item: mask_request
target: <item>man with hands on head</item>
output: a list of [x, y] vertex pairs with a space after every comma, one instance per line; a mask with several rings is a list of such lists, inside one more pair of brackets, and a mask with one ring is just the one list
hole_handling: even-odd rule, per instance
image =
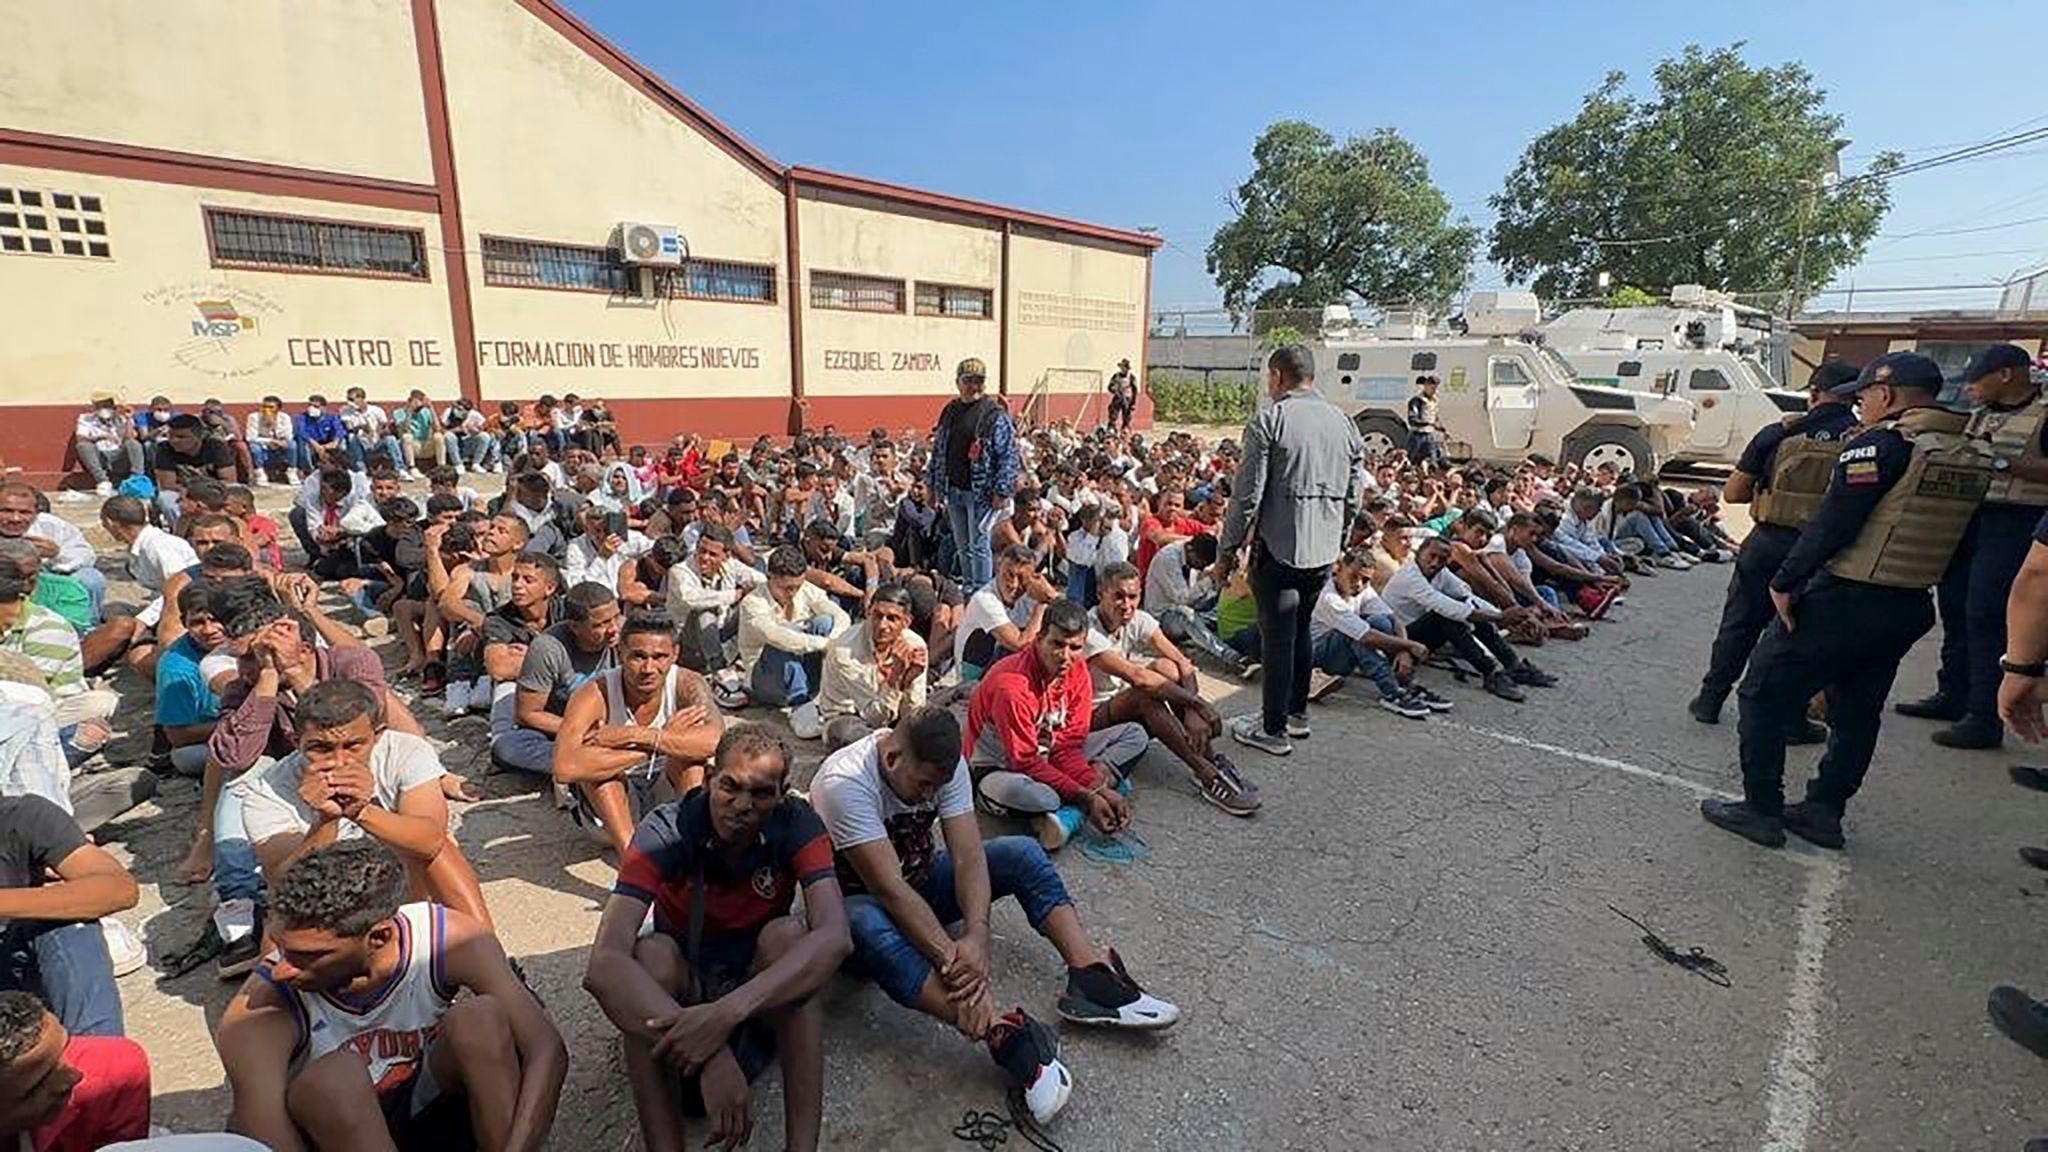
[[[650, 1152], [682, 1152], [685, 1113], [706, 1115], [711, 1123], [706, 1146], [738, 1147], [750, 1137], [753, 1123], [750, 1081], [777, 1057], [782, 1061], [785, 1145], [796, 1152], [818, 1149], [824, 1090], [822, 1013], [813, 998], [850, 951], [845, 910], [825, 829], [806, 802], [787, 793], [789, 759], [782, 742], [756, 725], [736, 725], [720, 737], [703, 787], [653, 810], [634, 834], [589, 953], [584, 985], [620, 1032], [643, 1139]], [[799, 887], [805, 900], [802, 919], [787, 914]], [[654, 932], [639, 934], [652, 909]]]

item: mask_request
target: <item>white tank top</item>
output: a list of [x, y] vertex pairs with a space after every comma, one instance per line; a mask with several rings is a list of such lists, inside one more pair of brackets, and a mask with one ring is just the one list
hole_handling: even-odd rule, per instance
[[[294, 1054], [295, 1068], [343, 1047], [352, 1047], [364, 1057], [374, 1087], [381, 1095], [416, 1075], [456, 991], [448, 982], [444, 966], [445, 908], [436, 904], [414, 903], [401, 906], [395, 917], [399, 932], [399, 964], [389, 983], [365, 1002], [353, 1002], [334, 993], [309, 993], [272, 981], [293, 1011], [300, 1028], [300, 1043]], [[267, 964], [262, 973], [269, 980]]]
[[[673, 666], [669, 669], [660, 692], [656, 715], [643, 725], [635, 717], [623, 694], [622, 681], [623, 670], [619, 668], [607, 669], [601, 676], [608, 707], [607, 724], [621, 726], [643, 726], [658, 729], [664, 728], [673, 714], [679, 668]], [[628, 775], [652, 778], [660, 774], [664, 756], [651, 754], [644, 765]]]

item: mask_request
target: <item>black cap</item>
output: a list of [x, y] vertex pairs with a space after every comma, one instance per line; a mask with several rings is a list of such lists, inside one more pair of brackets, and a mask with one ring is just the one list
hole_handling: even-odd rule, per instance
[[1854, 382], [1862, 370], [1855, 364], [1842, 360], [1827, 360], [1814, 369], [1807, 386], [1807, 391], [1832, 393], [1842, 386]]
[[2017, 369], [2024, 373], [2030, 371], [2033, 360], [2023, 349], [2008, 343], [2001, 343], [1986, 348], [1973, 357], [1963, 371], [1962, 378], [1966, 383], [1972, 383], [1994, 372], [2004, 369]]
[[1934, 393], [1942, 388], [1943, 378], [1940, 368], [1932, 359], [1918, 353], [1901, 351], [1889, 353], [1878, 357], [1865, 366], [1855, 380], [1834, 387], [1830, 391], [1836, 395], [1853, 395], [1866, 388], [1881, 384], [1899, 388], [1911, 388]]

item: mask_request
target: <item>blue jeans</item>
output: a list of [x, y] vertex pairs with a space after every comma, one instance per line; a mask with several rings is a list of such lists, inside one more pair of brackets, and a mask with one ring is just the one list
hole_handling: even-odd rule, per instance
[[[914, 1008], [920, 991], [932, 973], [930, 961], [905, 937], [875, 896], [860, 894], [846, 898], [846, 907], [854, 948], [847, 969], [873, 979], [894, 1001]], [[983, 845], [993, 900], [1015, 896], [1034, 930], [1040, 930], [1046, 917], [1071, 900], [1055, 867], [1035, 838], [1020, 835], [992, 838]], [[923, 883], [913, 886], [942, 925], [951, 926], [963, 918], [955, 893], [953, 867], [949, 851], [938, 852]]]
[[[1396, 699], [1406, 694], [1389, 661], [1379, 652], [1332, 629], [1316, 645], [1315, 655], [1317, 666], [1329, 673], [1340, 676], [1362, 673], [1373, 681], [1383, 698]], [[1371, 619], [1374, 629], [1391, 632], [1393, 621], [1385, 616]]]
[[267, 479], [272, 468], [288, 468], [297, 466], [298, 458], [295, 441], [288, 441], [281, 447], [271, 448], [259, 442], [252, 441], [247, 443], [251, 458], [252, 478], [258, 480]]
[[991, 548], [991, 531], [1000, 511], [975, 493], [950, 488], [946, 494], [946, 511], [955, 546], [962, 588], [969, 595], [988, 584], [993, 576], [993, 560]]
[[35, 936], [28, 946], [33, 960], [35, 987], [25, 990], [38, 992], [65, 1029], [75, 1035], [119, 1036], [124, 1034], [122, 1006], [102, 931], [96, 920], [50, 928]]
[[1617, 542], [1633, 539], [1639, 541], [1650, 555], [1659, 557], [1671, 554], [1672, 546], [1663, 540], [1653, 519], [1643, 512], [1633, 511], [1622, 517], [1613, 529], [1613, 537]]
[[365, 472], [369, 453], [374, 450], [384, 453], [391, 468], [398, 469], [406, 467], [402, 446], [395, 435], [387, 435], [373, 443], [366, 443], [362, 438], [351, 436], [348, 442], [348, 451], [353, 470]]
[[[811, 700], [820, 686], [824, 652], [801, 654], [764, 647], [749, 678], [748, 693], [754, 702], [774, 707], [794, 706]], [[829, 635], [833, 622], [831, 616], [817, 615], [805, 623], [803, 630], [813, 635]]]
[[217, 897], [222, 903], [234, 899], [262, 900], [263, 880], [255, 851], [246, 827], [242, 794], [235, 784], [271, 764], [269, 757], [261, 757], [242, 777], [224, 783], [214, 812], [213, 861], [213, 883]]
[[295, 438], [292, 442], [292, 464], [304, 475], [309, 475], [317, 470], [315, 455], [316, 451], [329, 446]]
[[1097, 598], [1097, 575], [1093, 567], [1079, 564], [1070, 564], [1066, 589], [1066, 597], [1085, 608], [1094, 608]]

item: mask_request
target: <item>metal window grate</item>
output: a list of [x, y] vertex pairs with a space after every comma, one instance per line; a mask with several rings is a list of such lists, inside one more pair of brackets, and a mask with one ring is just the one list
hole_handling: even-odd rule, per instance
[[73, 193], [20, 188], [0, 187], [0, 254], [47, 255], [110, 260], [111, 250], [101, 198]]
[[772, 303], [776, 300], [776, 270], [771, 266], [737, 262], [691, 258], [686, 260], [680, 272], [667, 278], [668, 294], [673, 297], [706, 300]]
[[483, 237], [484, 276], [486, 284], [625, 294], [634, 287], [632, 271], [620, 262], [614, 249], [500, 238]]
[[423, 280], [427, 278], [424, 234], [419, 230], [383, 227], [206, 208], [204, 214], [215, 265], [277, 271], [335, 272], [358, 275]]
[[814, 272], [810, 276], [810, 302], [813, 307], [821, 308], [886, 313], [903, 313], [905, 301], [905, 281], [833, 272]]
[[988, 289], [920, 282], [916, 288], [916, 313], [921, 316], [939, 316], [987, 319], [993, 316], [993, 292]]

